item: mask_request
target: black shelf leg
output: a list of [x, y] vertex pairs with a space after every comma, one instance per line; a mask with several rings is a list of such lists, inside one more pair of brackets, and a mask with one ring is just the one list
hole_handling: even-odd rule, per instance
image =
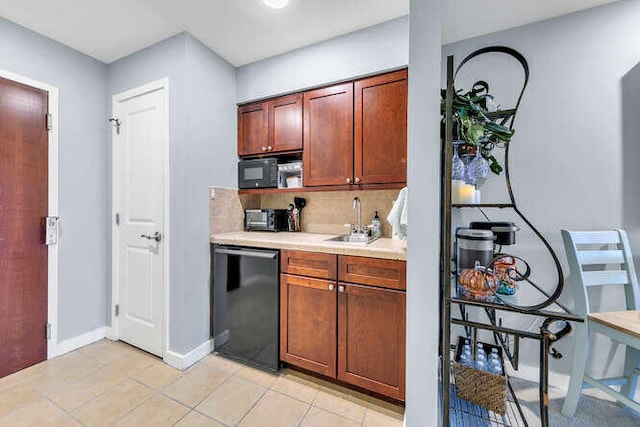
[[549, 332], [543, 327], [541, 327], [540, 354], [540, 367], [539, 400], [541, 424], [542, 427], [548, 427], [549, 423], [548, 404], [549, 406], [548, 385], [548, 375], [549, 361], [548, 357], [550, 344]]

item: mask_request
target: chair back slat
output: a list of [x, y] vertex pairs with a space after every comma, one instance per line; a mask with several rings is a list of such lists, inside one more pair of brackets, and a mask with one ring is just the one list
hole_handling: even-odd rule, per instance
[[609, 271], [590, 271], [582, 272], [582, 277], [583, 285], [589, 287], [589, 286], [610, 285], [625, 285], [629, 283], [628, 275], [627, 271], [617, 270], [611, 270]]
[[580, 251], [577, 254], [578, 261], [580, 265], [611, 264], [623, 264], [625, 261], [623, 252], [620, 250], [586, 250]]
[[610, 231], [596, 231], [579, 232], [570, 231], [574, 245], [591, 244], [618, 244], [620, 241], [620, 237], [618, 233], [614, 230]]
[[562, 235], [570, 271], [569, 282], [574, 293], [575, 309], [578, 314], [586, 315], [590, 313], [587, 288], [591, 286], [624, 285], [626, 298], [625, 305], [628, 310], [636, 310], [640, 305], [640, 298], [635, 268], [627, 235], [624, 230], [599, 231], [574, 231], [562, 230]]

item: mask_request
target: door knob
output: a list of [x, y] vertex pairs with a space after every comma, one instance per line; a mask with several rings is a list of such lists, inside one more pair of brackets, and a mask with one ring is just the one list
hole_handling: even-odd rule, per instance
[[349, 184], [351, 183], [351, 178], [346, 178], [346, 183]]
[[268, 146], [267, 149], [268, 151], [272, 151], [273, 147], [272, 146]]
[[358, 177], [355, 178], [355, 183], [360, 183], [361, 181], [362, 180]]
[[143, 238], [150, 240], [155, 240], [156, 242], [160, 242], [162, 239], [162, 234], [159, 232], [155, 232], [154, 235], [142, 234], [141, 233], [140, 237]]
[[267, 147], [265, 146], [263, 146], [262, 149], [262, 151], [267, 151]]
[[330, 291], [333, 291], [335, 289], [333, 284], [330, 284], [328, 287]]
[[344, 286], [340, 285], [338, 288], [339, 292], [344, 292]]

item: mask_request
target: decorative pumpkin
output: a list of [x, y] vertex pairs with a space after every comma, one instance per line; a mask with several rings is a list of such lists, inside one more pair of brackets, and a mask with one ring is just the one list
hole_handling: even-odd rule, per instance
[[490, 302], [494, 301], [494, 295], [498, 289], [499, 285], [497, 277], [489, 270], [482, 266], [476, 261], [474, 268], [464, 270], [460, 273], [459, 280], [458, 294], [460, 298], [485, 301]]

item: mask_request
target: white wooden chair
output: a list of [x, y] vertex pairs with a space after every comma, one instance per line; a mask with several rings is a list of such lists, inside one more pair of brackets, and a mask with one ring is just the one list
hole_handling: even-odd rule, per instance
[[[626, 232], [622, 230], [581, 232], [562, 230], [562, 235], [570, 269], [569, 281], [573, 290], [576, 314], [585, 316], [585, 323], [576, 323], [572, 370], [569, 388], [562, 409], [563, 416], [573, 417], [584, 386], [592, 386], [604, 392], [623, 404], [640, 412], [640, 403], [633, 400], [639, 372], [640, 336], [640, 298], [633, 260]], [[607, 336], [616, 341], [626, 345], [624, 373], [622, 378], [595, 379], [585, 374], [589, 348], [589, 332], [596, 332]], [[591, 311], [587, 289], [591, 286], [624, 285], [627, 311], [595, 313]], [[612, 385], [620, 385], [620, 391], [611, 388]]]

